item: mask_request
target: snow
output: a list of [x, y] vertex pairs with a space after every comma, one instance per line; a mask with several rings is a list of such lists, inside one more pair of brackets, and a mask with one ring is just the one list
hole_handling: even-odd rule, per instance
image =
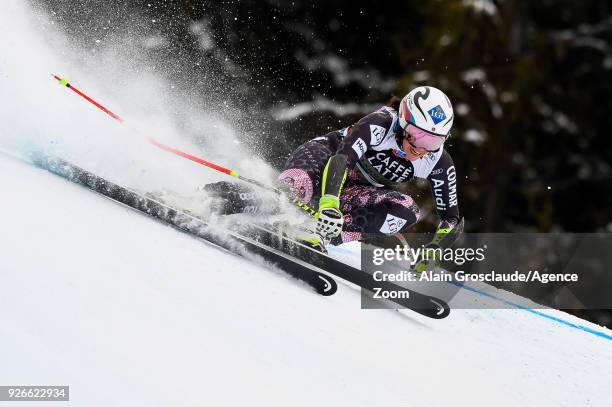
[[206, 51], [210, 51], [216, 47], [212, 31], [210, 19], [205, 18], [195, 22], [190, 23], [190, 32], [198, 38], [198, 42], [201, 48]]
[[420, 71], [417, 71], [413, 73], [413, 80], [416, 82], [424, 82], [430, 80], [431, 76], [431, 72], [424, 70]]
[[287, 121], [294, 120], [299, 117], [319, 112], [332, 112], [338, 116], [342, 116], [370, 112], [380, 107], [381, 104], [340, 103], [321, 96], [317, 96], [312, 102], [302, 102], [289, 107], [285, 104], [279, 104], [270, 112], [276, 121]]
[[470, 7], [476, 11], [482, 13], [484, 13], [490, 16], [495, 16], [498, 12], [497, 7], [493, 1], [489, 0], [463, 0], [463, 7]]
[[477, 82], [481, 82], [482, 89], [488, 99], [492, 114], [496, 118], [501, 118], [503, 115], [503, 109], [499, 103], [496, 89], [487, 78], [486, 72], [481, 68], [472, 68], [467, 70], [466, 70], [461, 74], [461, 78], [473, 89]]
[[[303, 51], [298, 51], [295, 56], [298, 61], [309, 71], [315, 71], [321, 69], [327, 71], [332, 77], [336, 86], [345, 86], [355, 82], [364, 89], [377, 89], [383, 92], [392, 92], [396, 84], [396, 78], [388, 78], [383, 76], [378, 70], [370, 68], [351, 68], [350, 61], [334, 52], [325, 50], [326, 45], [317, 40], [313, 40], [313, 48], [316, 52], [314, 56], [309, 56]], [[300, 27], [293, 27], [298, 32], [302, 31]]]
[[486, 135], [482, 132], [476, 129], [471, 128], [466, 130], [463, 135], [464, 140], [478, 145], [482, 144], [486, 139]]
[[472, 68], [463, 72], [461, 76], [464, 81], [469, 84], [473, 84], [474, 82], [481, 81], [479, 82], [485, 81], [487, 77], [485, 72], [483, 69], [479, 68]]
[[[369, 405], [397, 403], [412, 405], [535, 405], [544, 406], [607, 405], [609, 374], [612, 358], [610, 340], [521, 310], [453, 310], [448, 318], [436, 322], [409, 311], [361, 310], [359, 292], [341, 284], [337, 295], [322, 298], [294, 280], [226, 252], [53, 175], [0, 154], [0, 184], [4, 187], [0, 210], [4, 214], [0, 239], [0, 313], [3, 323], [0, 329], [0, 383], [71, 385], [71, 401], [76, 405], [236, 405], [240, 403], [279, 405]], [[609, 331], [556, 311], [542, 311], [554, 316], [611, 335]], [[338, 248], [338, 257], [350, 257], [355, 244]]]

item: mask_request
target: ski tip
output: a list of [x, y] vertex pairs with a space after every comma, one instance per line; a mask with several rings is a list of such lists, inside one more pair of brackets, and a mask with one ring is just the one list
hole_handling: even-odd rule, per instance
[[325, 296], [330, 296], [334, 294], [337, 290], [337, 285], [336, 281], [328, 276], [319, 273], [317, 277], [321, 280], [322, 280], [323, 284], [321, 287], [317, 288], [317, 292], [322, 295]]
[[431, 298], [428, 301], [436, 307], [432, 309], [432, 312], [431, 317], [435, 319], [442, 319], [447, 317], [450, 313], [450, 307], [443, 301], [437, 299]]

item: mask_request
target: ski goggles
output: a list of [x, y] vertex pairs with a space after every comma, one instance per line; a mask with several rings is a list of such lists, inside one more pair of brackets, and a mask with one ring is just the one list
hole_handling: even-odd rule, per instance
[[436, 151], [441, 147], [448, 136], [437, 135], [421, 129], [411, 124], [409, 124], [404, 128], [406, 140], [415, 148], [423, 148], [430, 152]]

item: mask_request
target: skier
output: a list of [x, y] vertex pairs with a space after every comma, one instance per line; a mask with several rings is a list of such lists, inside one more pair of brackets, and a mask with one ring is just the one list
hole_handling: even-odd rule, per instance
[[[290, 155], [279, 177], [279, 183], [293, 196], [317, 210], [314, 232], [297, 238], [324, 252], [326, 244], [336, 244], [361, 239], [366, 234], [394, 235], [407, 230], [419, 220], [420, 212], [412, 197], [393, 189], [417, 177], [429, 180], [440, 221], [434, 240], [437, 245], [445, 235], [451, 236], [460, 219], [457, 192], [457, 174], [451, 157], [444, 147], [445, 140], [449, 137], [454, 117], [451, 102], [443, 92], [432, 86], [421, 86], [411, 91], [398, 103], [398, 97], [388, 106], [384, 106], [362, 118], [355, 124], [303, 143]], [[205, 186], [206, 191], [229, 200], [232, 212], [244, 212], [246, 208], [260, 207], [257, 203], [249, 202], [254, 196], [242, 187], [224, 182]]]

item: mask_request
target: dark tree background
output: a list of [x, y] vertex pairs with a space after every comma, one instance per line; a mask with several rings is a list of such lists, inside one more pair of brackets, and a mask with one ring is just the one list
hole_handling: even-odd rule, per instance
[[[469, 232], [539, 231], [612, 232], [612, 154], [610, 101], [612, 97], [612, 3], [606, 0], [577, 1], [573, 0], [510, 1], [492, 0], [374, 2], [370, 1], [256, 1], [134, 0], [81, 1], [39, 0], [67, 32], [86, 43], [121, 30], [142, 36], [163, 35], [169, 46], [145, 48], [152, 60], [165, 61], [174, 81], [187, 83], [205, 98], [213, 96], [242, 110], [238, 125], [244, 127], [244, 140], [260, 147], [258, 153], [278, 168], [292, 149], [311, 138], [354, 122], [393, 95], [402, 96], [415, 86], [427, 83], [445, 90], [453, 102], [457, 118], [448, 147], [455, 161], [459, 178], [460, 205]], [[426, 211], [433, 213], [429, 191], [416, 183], [410, 190]], [[419, 227], [430, 230], [436, 219], [432, 214]], [[217, 86], [211, 90], [211, 77]]]

